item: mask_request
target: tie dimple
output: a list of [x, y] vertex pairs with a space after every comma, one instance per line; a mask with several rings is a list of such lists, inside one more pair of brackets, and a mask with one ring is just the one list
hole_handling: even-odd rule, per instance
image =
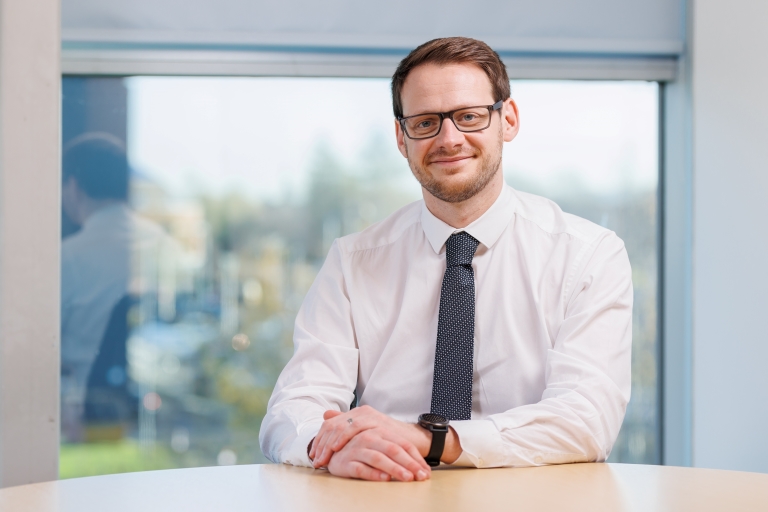
[[441, 291], [431, 407], [431, 412], [444, 416], [450, 420], [471, 420], [472, 398], [473, 360], [475, 301], [474, 275], [471, 263], [479, 242], [465, 231], [451, 235], [446, 243], [446, 268]]

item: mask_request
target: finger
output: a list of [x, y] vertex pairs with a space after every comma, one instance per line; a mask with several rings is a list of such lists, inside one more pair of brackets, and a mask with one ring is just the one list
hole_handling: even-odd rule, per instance
[[406, 449], [396, 443], [384, 441], [386, 443], [382, 448], [382, 452], [393, 461], [409, 471], [413, 475], [416, 480], [425, 480], [429, 478], [431, 473], [430, 469], [425, 469], [424, 465], [428, 466], [412, 444], [413, 450]]
[[317, 446], [319, 441], [318, 439], [322, 430], [322, 426], [321, 428], [321, 432], [320, 430], [317, 435], [313, 438], [309, 453], [309, 456], [310, 460], [314, 460]]
[[341, 411], [331, 410], [326, 410], [323, 415], [323, 420], [328, 420], [340, 415], [343, 414]]
[[350, 423], [347, 419], [347, 426], [344, 428], [339, 430], [329, 437], [328, 444], [334, 451], [339, 451], [356, 435], [363, 431], [377, 426], [375, 419], [368, 416], [360, 416], [352, 419], [354, 420]]
[[420, 466], [421, 470], [426, 471], [428, 475], [431, 473], [431, 468], [427, 463], [414, 444], [404, 437], [384, 429], [377, 429], [377, 432], [382, 431], [382, 438], [397, 444], [411, 456]]
[[356, 459], [375, 469], [382, 471], [389, 475], [394, 479], [406, 482], [414, 480], [415, 477], [413, 473], [387, 456], [382, 450], [370, 449], [361, 449], [357, 455]]
[[361, 462], [353, 461], [349, 463], [349, 476], [355, 478], [373, 481], [389, 481], [392, 477], [387, 473], [371, 467]]
[[333, 410], [328, 410], [324, 413], [324, 417], [329, 418], [324, 423], [324, 435], [318, 437], [318, 442], [313, 447], [317, 446], [313, 454], [313, 460], [317, 461], [315, 467], [321, 467], [328, 464], [333, 454], [339, 451], [356, 435], [365, 430], [378, 426], [380, 413], [369, 406], [361, 406], [345, 413]]
[[322, 453], [327, 439], [330, 431], [335, 427], [327, 421], [322, 425], [320, 430], [315, 438], [310, 454], [310, 456], [313, 460], [317, 460], [318, 456]]
[[323, 415], [324, 422], [314, 441], [309, 455], [311, 459], [314, 459], [317, 451], [316, 448], [319, 444], [322, 444], [322, 440], [325, 436], [330, 424], [325, 423], [325, 421], [332, 419], [340, 415], [345, 414], [340, 411], [329, 409], [324, 412]]
[[314, 459], [316, 454], [318, 453], [318, 447], [321, 443], [323, 438], [327, 433], [328, 429], [332, 426], [327, 422], [329, 421], [324, 421], [321, 426], [313, 441], [311, 449], [309, 454], [311, 459]]
[[328, 455], [328, 451], [326, 447], [327, 443], [324, 438], [327, 438], [327, 432], [323, 439], [316, 441], [317, 445], [315, 452], [312, 457], [315, 468], [326, 466], [328, 463], [332, 454]]
[[417, 461], [422, 471], [426, 471], [427, 475], [430, 475], [432, 469], [418, 450], [411, 442], [403, 441], [400, 445], [413, 459], [413, 460]]
[[322, 425], [312, 442], [312, 445], [310, 449], [309, 455], [310, 459], [314, 460], [317, 453], [317, 449], [325, 430]]
[[[315, 439], [309, 456], [314, 460], [321, 456], [325, 450], [329, 439], [333, 437], [335, 432], [344, 428], [345, 422], [341, 422], [340, 416], [344, 414], [337, 411], [333, 411], [329, 410], [324, 413], [324, 417], [327, 415], [331, 416], [330, 419], [326, 419], [323, 423], [319, 432]], [[324, 459], [323, 464], [326, 464], [328, 461]], [[316, 465], [315, 467], [320, 467]]]
[[329, 443], [329, 441], [337, 436], [339, 432], [343, 430], [349, 424], [345, 419], [337, 416], [337, 417], [324, 421], [320, 431], [313, 445], [311, 456], [313, 460], [313, 464], [316, 468], [321, 467], [327, 464], [334, 452]]
[[334, 435], [336, 426], [334, 429], [329, 429], [324, 435], [317, 447], [314, 460], [315, 462], [315, 467], [326, 466], [334, 452], [329, 446], [328, 440]]
[[327, 464], [334, 453], [340, 451], [356, 434], [373, 426], [369, 418], [366, 422], [366, 417], [354, 418], [346, 415], [333, 422], [333, 429], [329, 429], [322, 440], [322, 444], [318, 446], [318, 455], [317, 459], [319, 464]]

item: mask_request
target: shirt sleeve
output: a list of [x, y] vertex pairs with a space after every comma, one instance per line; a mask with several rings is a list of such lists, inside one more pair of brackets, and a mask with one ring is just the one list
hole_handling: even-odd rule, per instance
[[539, 403], [522, 406], [479, 420], [456, 421], [451, 423], [459, 438], [463, 452], [454, 465], [481, 467], [526, 466], [577, 462], [604, 461], [608, 456], [621, 426], [630, 396], [631, 380], [631, 350], [633, 294], [630, 265], [623, 242], [611, 232], [587, 249], [570, 276], [574, 283], [564, 291], [564, 317], [546, 360], [546, 387]]
[[358, 350], [351, 315], [350, 301], [344, 284], [341, 252], [338, 239], [331, 248], [324, 264], [303, 302], [296, 319], [294, 331], [294, 354], [279, 376], [269, 403], [259, 434], [261, 448], [266, 457], [273, 462], [311, 467], [306, 448], [322, 426], [324, 412], [330, 409], [347, 412], [354, 397], [358, 371]]

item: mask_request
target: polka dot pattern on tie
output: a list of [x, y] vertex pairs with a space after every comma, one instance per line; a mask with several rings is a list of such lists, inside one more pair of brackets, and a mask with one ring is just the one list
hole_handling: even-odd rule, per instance
[[472, 399], [474, 327], [475, 313], [475, 295], [474, 274], [471, 263], [480, 242], [464, 231], [450, 236], [446, 243], [446, 269], [442, 285], [439, 312], [431, 407], [431, 412], [445, 417], [450, 420], [471, 420]]

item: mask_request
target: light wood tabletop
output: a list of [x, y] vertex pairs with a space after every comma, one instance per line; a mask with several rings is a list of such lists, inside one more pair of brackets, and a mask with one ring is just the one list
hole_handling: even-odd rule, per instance
[[768, 511], [768, 475], [742, 472], [625, 464], [572, 464], [532, 468], [478, 469], [436, 469], [428, 482], [393, 483], [366, 482], [336, 478], [324, 471], [278, 465], [235, 466], [146, 472], [84, 478], [19, 486], [0, 490], [0, 511], [4, 512], [177, 511], [348, 511], [435, 510], [612, 511]]

